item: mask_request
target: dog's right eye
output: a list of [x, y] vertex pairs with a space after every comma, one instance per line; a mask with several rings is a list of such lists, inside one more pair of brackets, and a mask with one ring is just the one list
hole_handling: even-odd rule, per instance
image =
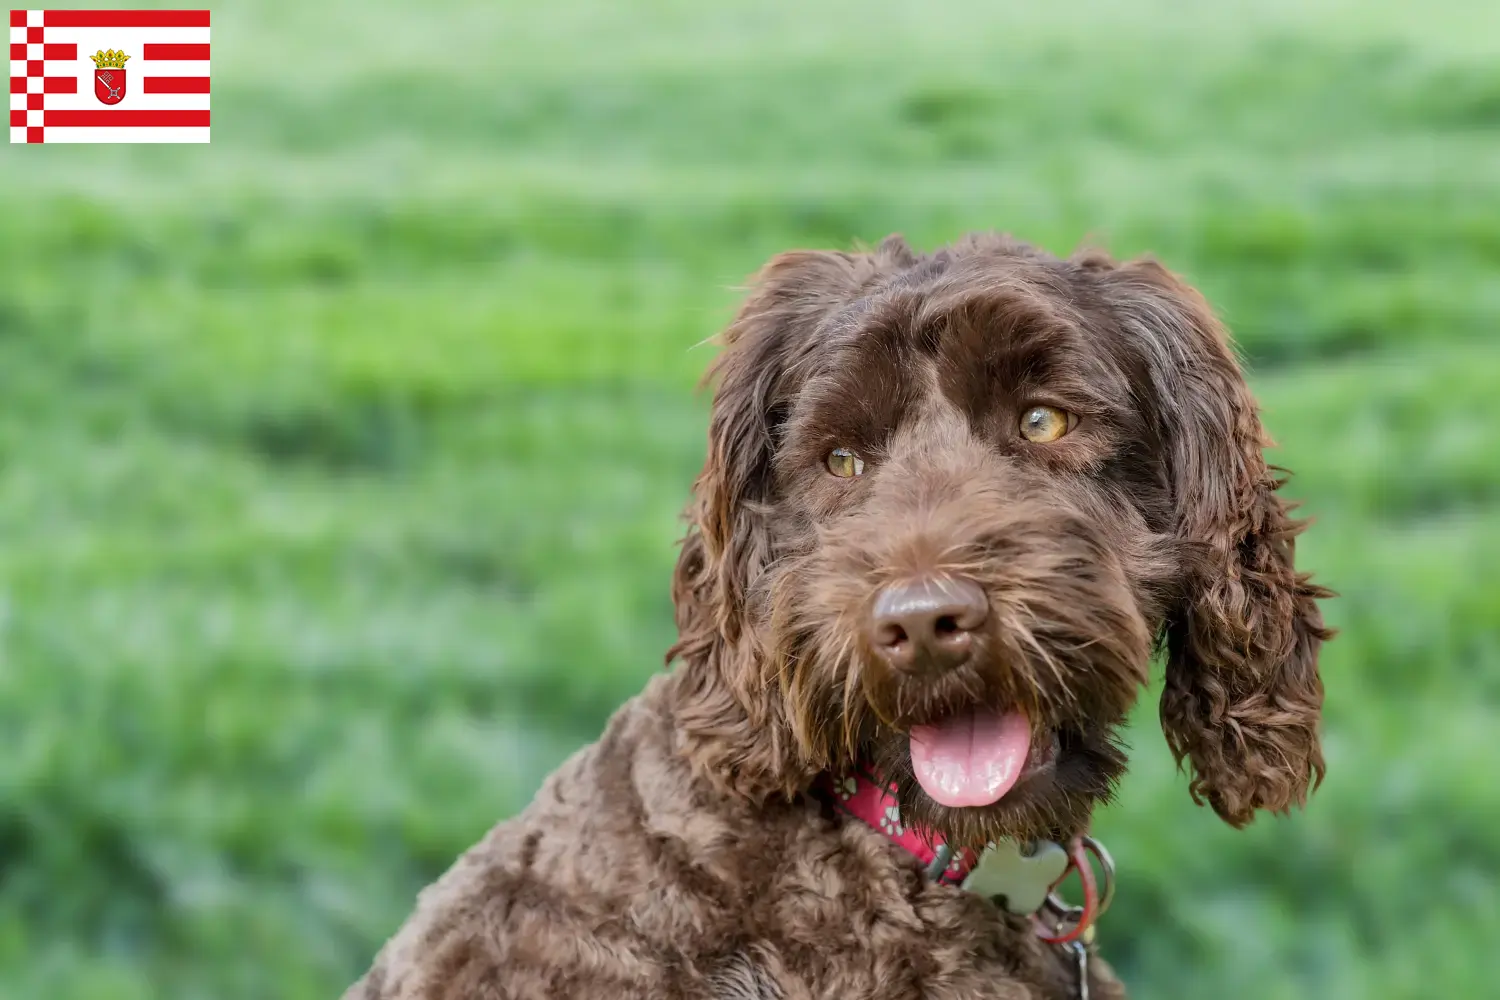
[[841, 478], [852, 478], [861, 475], [864, 469], [864, 461], [850, 450], [845, 448], [836, 448], [825, 458], [825, 464], [831, 474]]
[[1053, 442], [1068, 433], [1076, 422], [1077, 417], [1055, 407], [1044, 405], [1039, 405], [1031, 408], [1023, 415], [1020, 426], [1020, 432], [1028, 441], [1041, 444]]

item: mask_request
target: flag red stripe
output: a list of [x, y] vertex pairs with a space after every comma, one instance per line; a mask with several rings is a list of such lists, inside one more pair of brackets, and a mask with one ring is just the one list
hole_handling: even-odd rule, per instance
[[176, 61], [197, 60], [208, 60], [210, 56], [210, 44], [186, 44], [148, 43], [143, 46], [143, 60], [172, 60]]
[[46, 43], [43, 48], [43, 59], [48, 60], [74, 60], [78, 59], [76, 43]]
[[143, 92], [163, 94], [198, 94], [210, 92], [210, 80], [209, 76], [171, 77], [143, 77]]
[[77, 77], [61, 76], [57, 77], [44, 77], [44, 93], [52, 94], [57, 93], [72, 94], [77, 93]]
[[11, 127], [25, 127], [27, 123], [27, 112], [24, 110], [10, 110], [10, 123]]
[[211, 113], [207, 110], [45, 110], [44, 115], [44, 127], [83, 127], [87, 128], [127, 126], [144, 127], [209, 127]]
[[101, 28], [150, 27], [210, 27], [210, 12], [206, 10], [45, 10], [43, 24], [47, 27]]
[[18, 10], [12, 9], [10, 12], [10, 25], [13, 27], [26, 27], [26, 10]]
[[10, 43], [10, 59], [14, 61], [25, 61], [27, 56], [26, 47], [26, 43]]
[[12, 94], [21, 93], [26, 93], [26, 76], [12, 76], [10, 79], [10, 91]]

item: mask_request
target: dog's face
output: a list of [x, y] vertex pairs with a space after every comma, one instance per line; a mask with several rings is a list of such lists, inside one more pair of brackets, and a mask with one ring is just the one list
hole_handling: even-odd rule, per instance
[[1085, 829], [1093, 804], [1107, 796], [1126, 765], [1116, 739], [1159, 643], [1169, 650], [1163, 721], [1172, 748], [1195, 768], [1194, 790], [1234, 824], [1300, 800], [1320, 769], [1316, 648], [1325, 635], [1314, 600], [1324, 593], [1293, 570], [1291, 541], [1298, 527], [1275, 494], [1255, 408], [1219, 327], [1195, 294], [1151, 262], [1119, 266], [1096, 254], [1064, 262], [1000, 238], [977, 237], [923, 259], [893, 238], [871, 254], [797, 253], [770, 262], [725, 340], [706, 462], [674, 588], [690, 699], [681, 711], [687, 746], [730, 787], [751, 794], [800, 791], [816, 774], [866, 760], [897, 784], [904, 817], [971, 846], [1003, 836], [1065, 838]]

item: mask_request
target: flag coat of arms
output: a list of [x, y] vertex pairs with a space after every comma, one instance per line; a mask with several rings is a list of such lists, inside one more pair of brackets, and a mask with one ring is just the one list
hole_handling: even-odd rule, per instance
[[100, 142], [208, 142], [210, 129], [210, 19], [208, 10], [10, 10], [10, 135], [12, 143]]

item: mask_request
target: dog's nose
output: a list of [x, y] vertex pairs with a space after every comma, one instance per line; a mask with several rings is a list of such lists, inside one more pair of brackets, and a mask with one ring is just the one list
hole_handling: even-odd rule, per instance
[[891, 585], [879, 593], [874, 604], [871, 627], [871, 639], [876, 652], [895, 668], [904, 671], [928, 668], [949, 669], [960, 665], [969, 657], [973, 644], [973, 632], [983, 625], [988, 613], [988, 602], [982, 589], [970, 580], [949, 576], [925, 576]]

